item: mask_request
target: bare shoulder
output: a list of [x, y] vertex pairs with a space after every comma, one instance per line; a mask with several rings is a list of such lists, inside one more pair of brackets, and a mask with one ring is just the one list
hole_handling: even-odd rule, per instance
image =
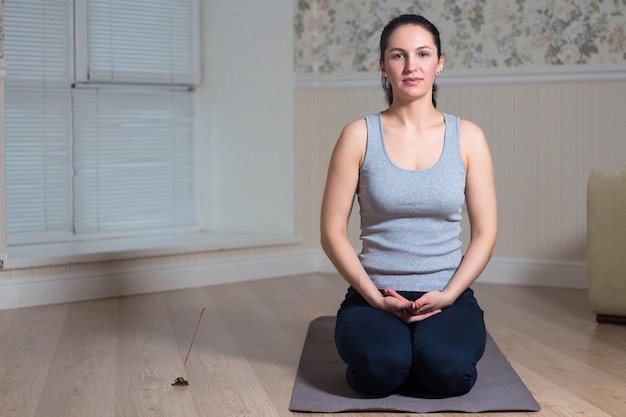
[[460, 125], [460, 137], [462, 153], [466, 166], [470, 166], [470, 161], [476, 160], [481, 161], [485, 161], [490, 159], [490, 152], [486, 137], [482, 129], [476, 124], [468, 120], [461, 120]]
[[478, 125], [473, 122], [468, 120], [462, 119], [460, 122], [460, 130], [461, 140], [467, 142], [484, 142], [486, 139], [483, 131]]
[[365, 119], [357, 119], [347, 124], [343, 129], [341, 133], [340, 138], [351, 142], [354, 141], [358, 142], [366, 140], [367, 136], [367, 128], [366, 124]]
[[334, 153], [339, 156], [340, 154], [344, 157], [354, 159], [362, 162], [365, 153], [367, 140], [367, 128], [365, 119], [358, 119], [347, 124], [343, 129], [336, 144]]

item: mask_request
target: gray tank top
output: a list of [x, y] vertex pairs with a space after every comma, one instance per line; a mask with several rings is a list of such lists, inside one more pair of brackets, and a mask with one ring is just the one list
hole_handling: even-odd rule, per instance
[[466, 168], [463, 161], [460, 147], [459, 118], [444, 113], [445, 137], [442, 153], [437, 163], [430, 168], [422, 170], [409, 170], [398, 167], [390, 159], [385, 146], [381, 113], [365, 117], [367, 128], [367, 138], [366, 153], [362, 164], [357, 192], [360, 208], [362, 249], [358, 257], [378, 289], [391, 288], [404, 291], [419, 291], [442, 290], [454, 274], [462, 259], [460, 235], [462, 212], [465, 199]]

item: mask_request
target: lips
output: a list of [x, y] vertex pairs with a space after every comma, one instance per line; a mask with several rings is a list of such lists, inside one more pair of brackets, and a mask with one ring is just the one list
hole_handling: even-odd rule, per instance
[[420, 78], [410, 77], [412, 78], [407, 78], [403, 79], [403, 82], [408, 85], [416, 85], [423, 81], [423, 80], [424, 79]]

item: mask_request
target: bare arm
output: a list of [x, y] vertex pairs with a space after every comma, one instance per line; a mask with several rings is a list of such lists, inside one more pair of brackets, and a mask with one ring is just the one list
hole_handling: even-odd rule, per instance
[[331, 156], [323, 198], [321, 212], [321, 244], [326, 254], [339, 272], [368, 302], [373, 307], [381, 308], [383, 296], [373, 283], [361, 264], [347, 236], [347, 226], [358, 182], [360, 166], [364, 157], [367, 137], [367, 130], [364, 120], [358, 120], [346, 126], [339, 137]]

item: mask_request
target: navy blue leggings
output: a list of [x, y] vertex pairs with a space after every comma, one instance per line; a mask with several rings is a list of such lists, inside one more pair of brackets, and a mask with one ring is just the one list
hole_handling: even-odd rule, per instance
[[[477, 302], [471, 289], [465, 291], [454, 304], [431, 317], [417, 323], [407, 324], [386, 312], [371, 307], [356, 290], [350, 287], [338, 312], [335, 330], [335, 340], [339, 355], [348, 366], [346, 375], [349, 385], [356, 391], [370, 395], [383, 396], [399, 391], [425, 394], [440, 397], [457, 396], [469, 392], [477, 378], [476, 365], [485, 351], [486, 333], [482, 311]], [[422, 292], [398, 292], [411, 301], [421, 297]]]

